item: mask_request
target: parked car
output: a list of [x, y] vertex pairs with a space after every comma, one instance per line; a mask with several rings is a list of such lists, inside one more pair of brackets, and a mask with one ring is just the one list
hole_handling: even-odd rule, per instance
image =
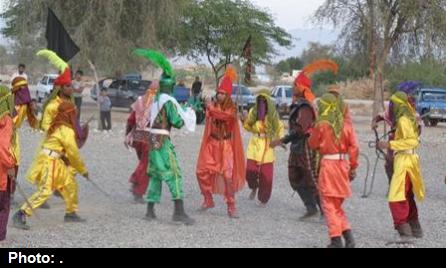
[[138, 81], [142, 80], [142, 78], [141, 74], [137, 73], [128, 73], [130, 74], [125, 74], [122, 79], [125, 80]]
[[36, 87], [36, 98], [39, 103], [40, 103], [50, 95], [52, 90], [53, 90], [54, 85], [54, 81], [56, 80], [59, 75], [55, 74], [47, 74], [43, 76], [43, 77], [38, 83]]
[[[98, 82], [101, 89], [105, 87], [108, 91], [108, 95], [112, 103], [112, 107], [125, 108], [130, 108], [132, 104], [136, 101], [139, 96], [143, 96], [150, 85], [152, 81], [140, 80], [121, 80], [105, 79]], [[97, 96], [98, 90], [96, 84], [91, 91], [90, 95], [93, 100], [97, 101]]]
[[232, 100], [239, 106], [243, 107], [244, 110], [248, 110], [255, 106], [256, 100], [255, 96], [253, 94], [246, 86], [240, 85], [234, 85], [233, 87]]
[[441, 122], [446, 122], [446, 89], [440, 89], [436, 88], [432, 89], [428, 89], [424, 88], [417, 91], [417, 104], [416, 102], [417, 112], [423, 117], [423, 121], [426, 127], [433, 127], [437, 126]]
[[181, 104], [187, 104], [191, 96], [191, 90], [188, 88], [181, 86], [177, 86], [174, 88], [174, 92], [173, 97]]
[[276, 105], [278, 112], [281, 117], [288, 116], [290, 112], [290, 108], [293, 102], [293, 88], [290, 86], [276, 86], [272, 91], [271, 95]]

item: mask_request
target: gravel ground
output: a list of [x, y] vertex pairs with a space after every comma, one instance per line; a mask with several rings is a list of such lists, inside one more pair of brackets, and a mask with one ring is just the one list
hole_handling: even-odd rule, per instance
[[[194, 227], [177, 226], [170, 223], [173, 207], [168, 190], [164, 187], [163, 202], [157, 209], [159, 221], [152, 223], [144, 222], [145, 206], [133, 204], [129, 189], [128, 178], [136, 166], [136, 155], [126, 150], [122, 144], [124, 124], [118, 122], [113, 133], [92, 133], [90, 139], [82, 152], [90, 171], [91, 177], [106, 191], [111, 194], [112, 198], [105, 197], [82, 178], [78, 179], [80, 186], [80, 214], [89, 221], [82, 224], [63, 224], [64, 205], [62, 200], [54, 197], [50, 200], [51, 210], [38, 210], [37, 216], [29, 220], [32, 229], [28, 231], [20, 231], [10, 227], [8, 241], [0, 245], [0, 247], [23, 247], [27, 248], [42, 247], [105, 247], [109, 248], [148, 247], [293, 247], [304, 248], [325, 247], [328, 242], [326, 226], [322, 222], [302, 223], [297, 220], [305, 211], [300, 199], [293, 194], [288, 182], [287, 173], [287, 152], [281, 149], [277, 151], [278, 159], [276, 165], [273, 195], [267, 208], [258, 208], [254, 202], [248, 201], [249, 189], [245, 188], [238, 196], [239, 220], [231, 220], [226, 215], [226, 208], [222, 198], [216, 198], [217, 208], [205, 214], [195, 212], [201, 203], [200, 191], [194, 174], [203, 128], [199, 127], [196, 133], [186, 135], [183, 131], [174, 131], [173, 138], [184, 173], [186, 198], [185, 203], [189, 214], [198, 221]], [[405, 247], [446, 247], [446, 233], [444, 227], [446, 222], [445, 207], [446, 188], [443, 182], [444, 174], [442, 159], [446, 159], [446, 152], [440, 149], [446, 140], [446, 126], [433, 129], [426, 129], [423, 135], [423, 143], [420, 150], [427, 189], [427, 200], [420, 205], [421, 218], [426, 234], [425, 238]], [[374, 193], [369, 199], [361, 199], [366, 167], [365, 162], [362, 158], [358, 179], [353, 183], [354, 195], [345, 206], [353, 227], [359, 247], [398, 247], [388, 242], [397, 240], [386, 200], [387, 184], [382, 166], [379, 166]], [[21, 184], [27, 195], [32, 195], [34, 187], [24, 182], [25, 169], [29, 167], [42, 134], [25, 129], [22, 131], [23, 163], [20, 173]], [[367, 141], [374, 138], [368, 127], [369, 119], [357, 116], [355, 120], [362, 151], [374, 162], [374, 150], [368, 149]], [[114, 120], [122, 122], [126, 115], [123, 111], [114, 113]], [[250, 135], [244, 134], [245, 145]], [[23, 202], [22, 198], [17, 195], [17, 201]]]

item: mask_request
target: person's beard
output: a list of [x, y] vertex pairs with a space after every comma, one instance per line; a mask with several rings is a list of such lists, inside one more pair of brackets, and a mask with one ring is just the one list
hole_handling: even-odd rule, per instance
[[66, 99], [71, 99], [71, 95], [66, 94], [62, 89], [61, 93], [62, 97]]

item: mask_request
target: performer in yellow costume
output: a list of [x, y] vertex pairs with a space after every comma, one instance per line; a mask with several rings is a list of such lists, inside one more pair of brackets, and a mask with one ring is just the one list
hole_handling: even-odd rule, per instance
[[423, 238], [423, 233], [419, 219], [418, 209], [415, 201], [415, 197], [421, 201], [425, 198], [425, 189], [421, 169], [420, 159], [416, 151], [419, 146], [419, 130], [415, 110], [410, 103], [408, 95], [402, 92], [397, 92], [392, 96], [391, 101], [394, 106], [395, 119], [397, 123], [395, 139], [389, 143], [387, 142], [380, 142], [378, 146], [382, 149], [390, 149], [395, 152], [394, 171], [389, 192], [389, 201], [395, 227], [401, 237], [410, 237]]
[[271, 198], [273, 184], [274, 164], [276, 157], [275, 152], [271, 145], [274, 140], [283, 138], [285, 133], [284, 128], [272, 99], [267, 91], [262, 91], [257, 98], [256, 105], [251, 109], [247, 118], [244, 122], [244, 126], [245, 130], [253, 134], [249, 142], [247, 153], [247, 168], [246, 177], [249, 187], [252, 191], [249, 199], [253, 200], [258, 197], [259, 206], [265, 206]]
[[17, 228], [26, 230], [30, 229], [26, 222], [26, 217], [31, 217], [34, 210], [38, 208], [48, 200], [56, 190], [60, 193], [66, 204], [65, 222], [84, 222], [77, 214], [78, 209], [77, 200], [77, 185], [74, 180], [67, 179], [70, 175], [69, 166], [65, 165], [68, 160], [72, 168], [89, 180], [88, 172], [80, 156], [76, 139], [75, 129], [77, 117], [75, 104], [64, 101], [58, 106], [58, 112], [48, 131], [39, 154], [36, 161], [37, 165], [34, 167], [38, 170], [37, 179], [39, 186], [38, 191], [33, 195], [28, 200], [13, 217], [14, 225]]
[[[67, 63], [62, 60], [57, 54], [49, 50], [41, 50], [36, 55], [47, 58], [59, 71], [62, 74], [54, 81], [54, 88], [49, 98], [43, 106], [43, 116], [40, 125], [41, 130], [47, 133], [57, 114], [60, 104], [65, 101], [72, 102], [73, 89], [71, 85], [71, 71]], [[39, 175], [41, 171], [38, 166], [37, 158], [36, 158], [27, 174], [28, 181], [32, 184], [41, 185], [39, 181], [40, 177]], [[72, 192], [77, 191], [77, 183], [75, 177], [77, 173], [75, 169], [69, 165], [68, 161], [65, 161], [68, 166], [69, 171], [66, 177], [67, 181], [71, 182], [66, 184], [74, 188], [70, 191]], [[76, 194], [71, 202], [77, 205], [78, 203], [77, 195]], [[40, 208], [50, 208], [46, 203]], [[77, 122], [76, 120], [75, 134], [77, 129]]]

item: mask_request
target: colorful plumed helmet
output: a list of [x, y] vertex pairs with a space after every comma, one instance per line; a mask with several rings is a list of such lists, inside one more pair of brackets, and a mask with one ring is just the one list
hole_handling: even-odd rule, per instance
[[62, 59], [53, 51], [45, 49], [44, 50], [40, 50], [37, 54], [37, 56], [43, 57], [49, 60], [49, 61], [54, 67], [58, 69], [60, 74], [58, 78], [54, 81], [54, 86], [58, 86], [63, 87], [61, 86], [71, 85], [72, 81], [72, 77], [71, 70], [68, 64]]
[[137, 49], [132, 52], [136, 55], [147, 59], [159, 68], [163, 69], [163, 73], [161, 77], [159, 82], [160, 92], [167, 94], [172, 95], [176, 82], [176, 80], [172, 65], [168, 60], [163, 53], [153, 50], [145, 49]]
[[237, 73], [235, 69], [232, 65], [228, 65], [225, 72], [224, 76], [221, 82], [217, 91], [220, 93], [223, 93], [229, 96], [231, 96], [233, 91], [233, 85], [235, 81], [236, 83], [237, 77]]
[[414, 95], [416, 90], [420, 88], [421, 86], [421, 82], [417, 81], [408, 81], [400, 83], [397, 87], [397, 91], [400, 91], [405, 93], [408, 95]]
[[19, 90], [24, 87], [28, 87], [28, 83], [26, 79], [22, 77], [18, 76], [19, 77], [14, 78], [12, 82], [11, 83], [13, 92], [15, 92]]
[[315, 97], [312, 91], [312, 83], [311, 76], [317, 72], [330, 71], [337, 75], [339, 69], [338, 65], [333, 61], [329, 60], [318, 60], [306, 66], [295, 80], [294, 85], [295, 90], [299, 92], [304, 95], [304, 98], [311, 102], [315, 101]]

